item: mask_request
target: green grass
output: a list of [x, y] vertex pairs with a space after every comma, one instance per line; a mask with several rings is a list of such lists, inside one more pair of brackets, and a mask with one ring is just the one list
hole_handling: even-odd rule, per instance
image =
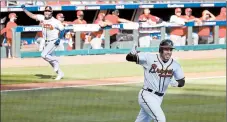
[[[142, 84], [132, 84], [130, 85], [106, 86], [98, 86], [78, 88], [69, 88], [45, 90], [29, 91], [11, 92], [1, 93], [1, 122], [133, 122], [135, 120], [140, 108], [137, 101], [138, 92], [141, 88]], [[184, 88], [169, 88], [164, 99], [162, 107], [167, 119], [167, 122], [225, 122], [226, 118], [226, 91], [225, 78], [219, 78], [217, 79], [189, 80], [197, 84], [188, 83]], [[215, 80], [221, 83], [220, 85], [212, 84], [205, 84]]]
[[[125, 62], [127, 63], [115, 63], [97, 64], [71, 65], [67, 65], [61, 66], [62, 70], [65, 72], [65, 76], [64, 80], [71, 80], [92, 79], [106, 78], [115, 77], [136, 76], [142, 76], [143, 74], [143, 68], [140, 66], [133, 63]], [[54, 78], [56, 74], [55, 74], [50, 66], [46, 67], [36, 67], [14, 68], [4, 68], [0, 70], [2, 70], [1, 75], [2, 84], [14, 84], [21, 83], [42, 82], [46, 82], [53, 81]], [[226, 62], [225, 58], [217, 58], [213, 59], [196, 59], [179, 60], [179, 62], [182, 66], [185, 73], [195, 73], [204, 72], [225, 71], [226, 69]]]

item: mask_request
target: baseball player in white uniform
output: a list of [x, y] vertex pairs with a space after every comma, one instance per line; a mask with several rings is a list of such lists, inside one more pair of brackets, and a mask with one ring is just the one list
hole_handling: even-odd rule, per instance
[[[140, 112], [139, 113], [135, 122], [151, 122], [152, 119], [155, 122], [166, 122], [166, 119], [163, 111], [161, 107], [161, 104], [166, 91], [169, 85], [169, 84], [174, 87], [183, 87], [185, 83], [185, 79], [184, 74], [181, 67], [179, 63], [178, 63], [173, 59], [171, 58], [172, 52], [173, 48], [174, 49], [172, 40], [167, 39], [162, 41], [161, 42], [159, 48], [159, 54], [153, 54], [144, 52], [140, 52], [136, 50], [136, 46], [133, 47], [130, 53], [126, 56], [126, 60], [131, 62], [135, 62], [140, 65], [143, 66], [144, 72], [144, 83], [143, 87], [139, 93], [138, 97], [138, 101], [141, 108]], [[174, 76], [175, 80], [172, 79], [172, 76]]]
[[43, 27], [42, 32], [43, 38], [45, 39], [46, 43], [44, 48], [41, 54], [41, 57], [45, 60], [50, 63], [54, 70], [57, 74], [57, 76], [55, 80], [59, 80], [63, 78], [64, 74], [61, 70], [59, 66], [59, 62], [55, 56], [52, 56], [53, 51], [57, 48], [60, 42], [60, 38], [63, 38], [64, 34], [64, 27], [60, 21], [56, 19], [52, 16], [53, 12], [52, 8], [50, 6], [46, 6], [44, 11], [44, 15], [37, 14], [33, 14], [27, 10], [26, 11], [25, 5], [20, 6], [22, 7], [24, 11], [30, 18], [34, 19], [43, 23], [42, 26]]

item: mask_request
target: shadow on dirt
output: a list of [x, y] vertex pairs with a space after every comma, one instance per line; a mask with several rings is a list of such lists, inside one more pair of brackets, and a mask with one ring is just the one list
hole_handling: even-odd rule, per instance
[[41, 79], [52, 79], [55, 78], [51, 75], [46, 75], [40, 74], [36, 74], [35, 76], [40, 78]]

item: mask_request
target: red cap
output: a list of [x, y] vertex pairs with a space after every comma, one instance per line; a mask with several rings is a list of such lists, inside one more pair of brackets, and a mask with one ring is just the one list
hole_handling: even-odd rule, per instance
[[64, 18], [64, 15], [62, 13], [58, 13], [56, 16], [56, 18]]
[[191, 8], [187, 8], [186, 7], [185, 12], [191, 12], [193, 10]]
[[84, 11], [77, 11], [77, 16], [84, 15], [83, 12]]
[[16, 13], [10, 13], [8, 17], [11, 18], [13, 17], [17, 18], [17, 17]]
[[176, 7], [175, 12], [181, 11], [181, 8], [177, 8]]

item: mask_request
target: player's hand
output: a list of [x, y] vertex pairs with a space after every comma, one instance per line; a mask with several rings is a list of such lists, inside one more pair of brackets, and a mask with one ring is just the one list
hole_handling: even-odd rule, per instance
[[157, 24], [156, 23], [156, 22], [151, 21], [153, 20], [147, 20], [148, 24], [153, 25]]
[[136, 55], [138, 51], [137, 50], [137, 45], [134, 44], [132, 48], [130, 53], [135, 55], [135, 53]]
[[21, 6], [22, 9], [25, 9], [26, 6], [23, 4]]
[[60, 44], [60, 39], [57, 39], [54, 44], [57, 46]]

